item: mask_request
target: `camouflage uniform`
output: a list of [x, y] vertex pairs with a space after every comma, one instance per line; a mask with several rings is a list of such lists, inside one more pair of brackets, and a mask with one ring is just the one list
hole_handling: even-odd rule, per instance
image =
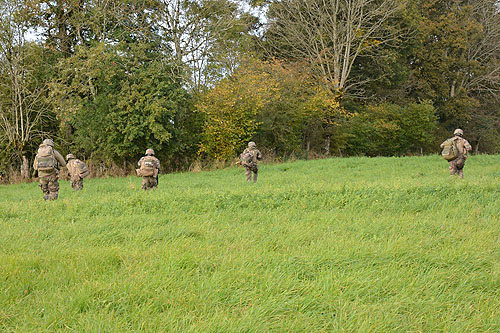
[[[58, 180], [59, 178], [59, 171], [61, 167], [66, 167], [66, 163], [62, 155], [58, 151], [54, 149], [54, 156], [57, 162], [57, 166], [51, 171], [38, 171], [39, 185], [44, 195], [44, 200], [55, 200], [58, 198], [59, 184]], [[36, 171], [38, 163], [36, 156], [35, 158], [33, 166]], [[40, 146], [46, 145], [45, 143], [49, 140], [45, 140]], [[52, 145], [53, 148], [53, 143], [51, 139]]]
[[257, 183], [258, 173], [258, 167], [257, 160], [262, 160], [262, 155], [260, 151], [256, 149], [256, 144], [253, 142], [249, 142], [248, 146], [249, 147], [245, 149], [241, 155], [248, 154], [246, 153], [251, 153], [254, 157], [253, 161], [249, 163], [245, 163], [241, 164], [245, 167], [245, 174], [247, 179], [247, 183], [252, 181], [252, 172], [253, 174], [253, 181]]
[[81, 178], [78, 168], [78, 164], [80, 163], [80, 160], [75, 158], [72, 154], [67, 156], [68, 161], [67, 164], [67, 168], [71, 178], [71, 186], [75, 191], [82, 190], [83, 188], [83, 178]]
[[[141, 167], [143, 160], [147, 157], [149, 157], [153, 159], [155, 166], [155, 174], [152, 176], [143, 176], [142, 179], [142, 189], [144, 190], [153, 189], [157, 188], [158, 184], [158, 175], [160, 171], [160, 161], [155, 157], [151, 155], [154, 155], [154, 151], [152, 149], [148, 149], [146, 152], [146, 156], [143, 156], [138, 162], [138, 166]], [[148, 151], [152, 151], [152, 153], [148, 153]]]
[[[463, 131], [459, 129], [454, 132], [455, 136], [450, 139], [454, 141], [457, 147], [459, 155], [454, 159], [449, 162], [449, 169], [450, 175], [457, 175], [461, 178], [463, 178], [463, 170], [466, 160], [468, 156], [468, 151], [472, 151], [472, 148], [468, 141], [463, 138], [462, 139]], [[446, 141], [439, 145], [443, 148]]]

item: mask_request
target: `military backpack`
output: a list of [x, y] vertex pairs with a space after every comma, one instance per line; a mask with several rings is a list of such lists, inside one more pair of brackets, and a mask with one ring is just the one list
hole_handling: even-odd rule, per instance
[[451, 161], [455, 159], [459, 156], [459, 153], [457, 145], [454, 139], [448, 139], [444, 142], [443, 147], [443, 149], [441, 153], [442, 157], [447, 160]]
[[35, 167], [37, 171], [42, 171], [49, 172], [54, 171], [57, 167], [58, 163], [55, 157], [54, 150], [51, 146], [45, 145], [43, 145], [39, 147], [36, 157], [37, 162]]
[[90, 173], [90, 172], [87, 165], [82, 161], [78, 159], [75, 162], [77, 171], [80, 177], [83, 178], [87, 177]]
[[151, 156], [146, 156], [142, 161], [140, 168], [140, 175], [144, 177], [150, 177], [155, 176], [156, 167], [155, 158]]
[[256, 158], [255, 153], [251, 152], [252, 151], [245, 150], [240, 156], [240, 161], [243, 166], [247, 166], [249, 167], [256, 163]]

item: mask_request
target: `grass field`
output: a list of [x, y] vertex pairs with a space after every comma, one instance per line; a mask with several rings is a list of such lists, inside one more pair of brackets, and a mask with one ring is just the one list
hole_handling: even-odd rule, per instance
[[141, 178], [86, 179], [83, 192], [72, 192], [67, 182], [61, 182], [60, 200], [46, 203], [36, 183], [0, 187], [0, 331], [177, 331], [208, 332], [317, 331], [500, 331], [500, 156], [473, 156], [467, 162], [464, 180], [448, 177], [447, 163], [438, 156], [400, 158], [354, 158], [307, 161], [261, 166], [258, 184], [246, 184], [243, 169], [231, 169], [212, 172], [161, 175], [159, 189], [151, 192], [140, 191]]

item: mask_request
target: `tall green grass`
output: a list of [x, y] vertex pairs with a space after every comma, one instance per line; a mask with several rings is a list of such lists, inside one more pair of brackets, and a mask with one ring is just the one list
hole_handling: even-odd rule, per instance
[[307, 161], [261, 166], [258, 184], [246, 184], [243, 171], [237, 168], [213, 172], [161, 175], [159, 190], [147, 192], [140, 191], [141, 178], [89, 179], [82, 192], [73, 192], [67, 182], [61, 182], [60, 200], [45, 203], [35, 183], [0, 187], [0, 331], [204, 331], [234, 332], [276, 331], [500, 331], [500, 156], [473, 156], [467, 162], [463, 181], [449, 176], [446, 162], [437, 156], [404, 158], [354, 158]]

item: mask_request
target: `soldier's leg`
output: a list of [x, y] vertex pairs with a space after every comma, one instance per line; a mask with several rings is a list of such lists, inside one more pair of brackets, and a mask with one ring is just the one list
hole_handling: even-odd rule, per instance
[[154, 177], [149, 177], [149, 189], [153, 189], [156, 188], [156, 178]]
[[48, 179], [45, 177], [40, 177], [39, 180], [39, 185], [42, 191], [44, 196], [44, 200], [49, 200], [50, 190], [49, 192], [48, 183]]
[[258, 169], [256, 166], [253, 170], [253, 179], [254, 183], [257, 182], [258, 174]]
[[147, 176], [149, 177], [144, 177], [145, 179], [144, 188], [142, 189], [148, 190], [154, 188], [154, 186], [156, 179], [153, 177]]
[[252, 172], [251, 168], [247, 167], [245, 167], [245, 174], [248, 182], [251, 182]]
[[49, 200], [56, 200], [58, 197], [59, 186], [58, 177], [57, 175], [52, 175], [54, 176], [50, 176], [48, 186], [50, 192], [49, 196]]
[[151, 183], [150, 187], [153, 189], [157, 188], [158, 185], [156, 177], [151, 177], [150, 183]]
[[462, 156], [461, 158], [457, 160], [456, 165], [457, 171], [457, 175], [461, 178], [463, 178], [463, 169], [465, 164], [465, 160]]
[[80, 177], [78, 176], [72, 176], [71, 179], [71, 186], [74, 191], [75, 189], [75, 191], [80, 189], [79, 187], [79, 183]]
[[450, 175], [455, 175], [457, 172], [455, 161], [449, 161], [449, 169]]
[[147, 190], [148, 177], [143, 177], [142, 180], [142, 187], [140, 187], [144, 190]]
[[81, 190], [83, 189], [83, 178], [80, 178], [78, 182], [78, 189]]

